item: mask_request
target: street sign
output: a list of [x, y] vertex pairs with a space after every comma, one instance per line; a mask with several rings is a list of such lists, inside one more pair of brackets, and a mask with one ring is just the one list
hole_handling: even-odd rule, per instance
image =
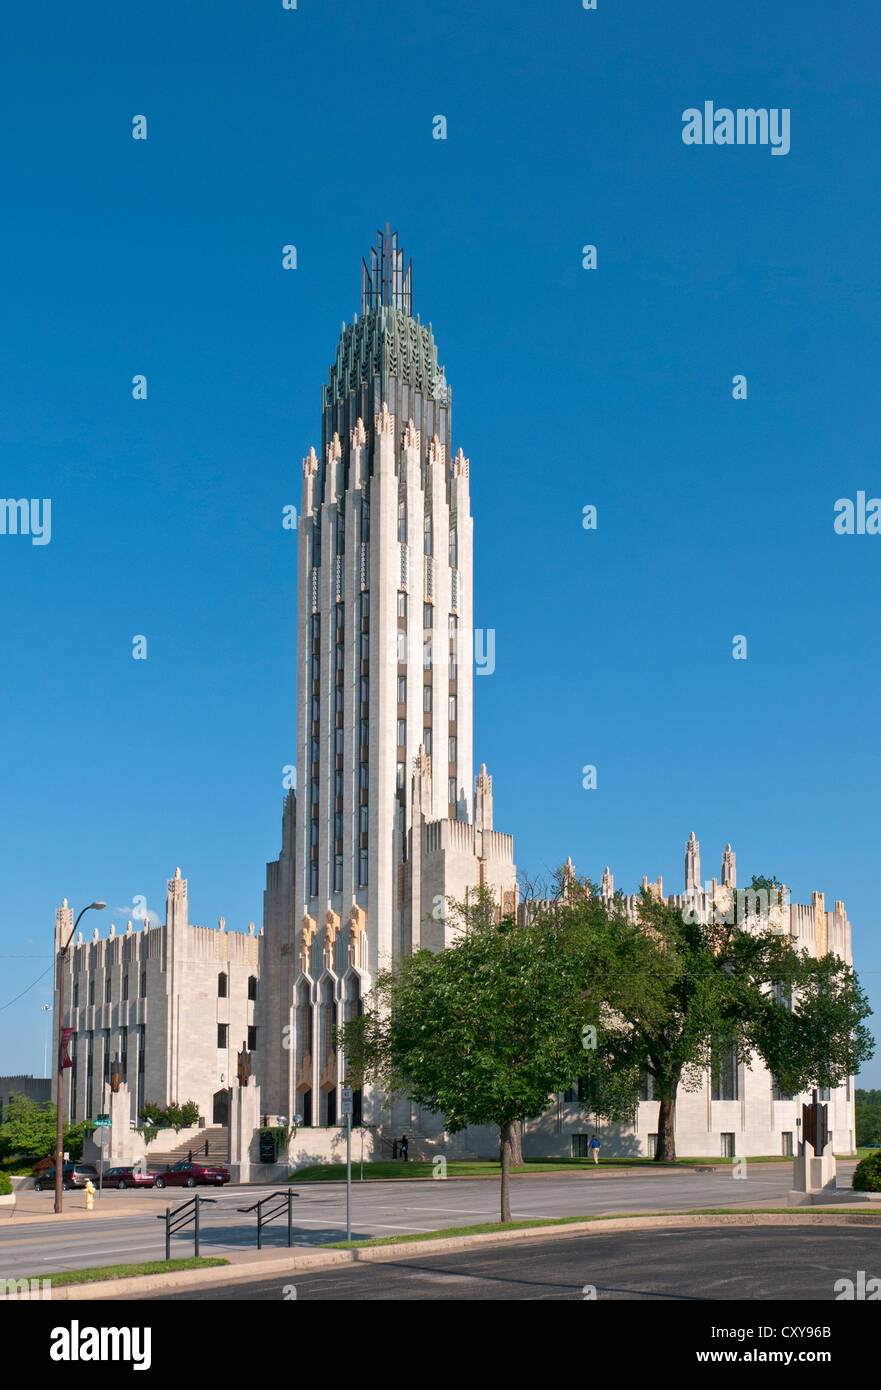
[[95, 1122], [96, 1128], [107, 1128], [111, 1127], [111, 1119], [107, 1116], [98, 1116]]
[[342, 1087], [341, 1110], [340, 1112], [342, 1116], [353, 1116], [353, 1093], [351, 1087]]
[[111, 1138], [107, 1125], [96, 1130], [94, 1137], [94, 1142], [103, 1148], [110, 1144]]

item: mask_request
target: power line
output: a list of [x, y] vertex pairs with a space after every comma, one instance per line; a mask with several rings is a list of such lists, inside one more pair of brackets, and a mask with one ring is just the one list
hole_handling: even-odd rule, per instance
[[54, 969], [54, 961], [42, 974], [19, 994], [5, 1004], [0, 1007], [0, 1013], [16, 1002], [39, 983], [49, 973]]

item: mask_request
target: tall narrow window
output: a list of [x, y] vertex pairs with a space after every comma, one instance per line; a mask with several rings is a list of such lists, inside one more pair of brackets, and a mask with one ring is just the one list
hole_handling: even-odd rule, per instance
[[368, 885], [368, 853], [367, 849], [361, 849], [359, 853], [359, 886], [364, 887]]
[[432, 516], [430, 512], [426, 512], [424, 519], [424, 553], [427, 557], [432, 555]]
[[398, 509], [398, 538], [400, 543], [406, 543], [407, 539], [407, 523], [406, 502], [400, 501]]
[[315, 897], [318, 892], [318, 866], [317, 861], [310, 862], [310, 896]]
[[449, 535], [449, 563], [451, 568], [457, 568], [457, 533], [455, 528], [451, 528]]
[[334, 861], [334, 883], [333, 892], [339, 892], [342, 890], [343, 868], [342, 855], [336, 855]]
[[228, 994], [228, 978], [225, 972], [221, 972], [218, 976], [218, 998], [226, 998]]
[[449, 740], [449, 762], [452, 764], [456, 762], [457, 758], [457, 741], [455, 737], [451, 737]]
[[406, 702], [406, 676], [401, 675], [398, 677], [397, 694], [398, 703], [402, 704]]
[[398, 719], [397, 724], [397, 743], [398, 747], [403, 747], [406, 743], [406, 721], [403, 719]]
[[432, 685], [426, 685], [423, 687], [424, 693], [424, 713], [431, 713], [432, 709]]
[[406, 620], [407, 614], [407, 591], [399, 590], [397, 594], [397, 616]]

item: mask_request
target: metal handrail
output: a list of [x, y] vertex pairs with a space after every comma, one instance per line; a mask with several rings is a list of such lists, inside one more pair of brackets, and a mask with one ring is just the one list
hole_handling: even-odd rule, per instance
[[[257, 1248], [262, 1250], [262, 1226], [281, 1214], [287, 1207], [288, 1235], [287, 1243], [288, 1247], [292, 1247], [292, 1201], [301, 1195], [290, 1190], [283, 1191], [277, 1191], [262, 1199], [248, 1207], [236, 1209], [242, 1213], [246, 1214], [257, 1210]], [[273, 1210], [263, 1213], [263, 1207], [278, 1199], [281, 1204]]]
[[[166, 1225], [165, 1235], [166, 1261], [171, 1260], [170, 1247], [171, 1236], [188, 1225], [191, 1219], [194, 1223], [194, 1233], [195, 1257], [199, 1258], [200, 1240], [200, 1203], [216, 1204], [217, 1199], [206, 1198], [197, 1193], [192, 1199], [175, 1209], [167, 1207], [164, 1215], [157, 1215], [156, 1219], [164, 1221]], [[192, 1212], [187, 1212], [190, 1207], [194, 1208]]]

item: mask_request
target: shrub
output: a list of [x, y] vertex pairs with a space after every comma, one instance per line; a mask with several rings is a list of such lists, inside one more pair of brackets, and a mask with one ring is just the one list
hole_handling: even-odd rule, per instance
[[881, 1192], [881, 1150], [864, 1158], [859, 1162], [855, 1170], [852, 1181], [853, 1190]]
[[7, 1173], [3, 1172], [0, 1172], [0, 1196], [7, 1196], [11, 1194], [13, 1190], [11, 1180]]

